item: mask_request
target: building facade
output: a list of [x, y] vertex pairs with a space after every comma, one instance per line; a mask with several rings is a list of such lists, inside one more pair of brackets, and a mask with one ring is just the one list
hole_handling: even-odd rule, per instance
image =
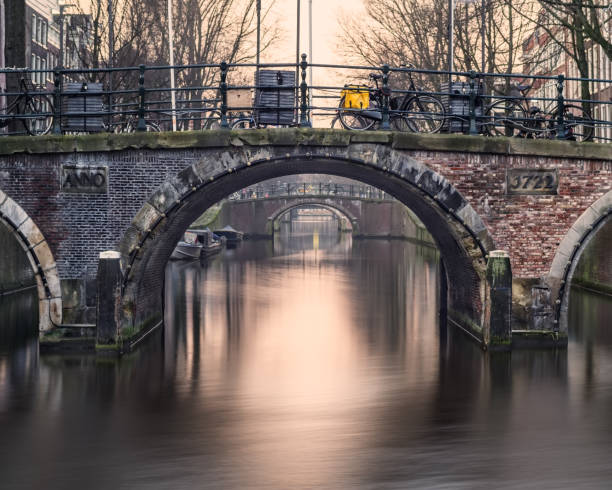
[[[580, 76], [576, 61], [567, 52], [561, 45], [563, 43], [571, 49], [570, 33], [566, 30], [561, 28], [552, 31], [554, 38], [543, 27], [536, 27], [523, 42], [523, 54], [524, 72], [531, 75], [550, 76], [563, 75], [569, 79], [565, 81], [564, 96], [568, 104], [579, 105], [582, 98]], [[590, 82], [589, 87], [591, 98], [594, 102], [590, 104], [590, 112], [594, 120], [600, 121], [595, 130], [595, 138], [612, 143], [612, 61], [606, 55], [601, 45], [586, 40], [586, 53], [589, 69], [589, 78], [597, 81]], [[539, 106], [548, 112], [556, 106], [557, 88], [557, 80], [536, 79], [528, 96], [535, 100], [533, 104]], [[610, 39], [612, 39], [612, 21], [602, 26]]]

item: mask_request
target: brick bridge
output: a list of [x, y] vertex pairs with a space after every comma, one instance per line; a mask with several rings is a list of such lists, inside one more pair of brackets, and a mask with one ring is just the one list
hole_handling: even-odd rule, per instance
[[[98, 292], [98, 343], [119, 346], [161, 323], [164, 270], [170, 253], [186, 228], [208, 207], [236, 191], [261, 181], [293, 174], [328, 174], [350, 178], [380, 188], [408, 206], [424, 223], [440, 248], [449, 292], [441, 298], [451, 320], [475, 334], [483, 343], [508, 345], [526, 334], [566, 342], [569, 283], [583, 248], [612, 215], [612, 150], [610, 145], [551, 141], [472, 137], [459, 135], [428, 135], [312, 129], [275, 129], [267, 130], [226, 131], [3, 138], [0, 142], [0, 218], [11, 228], [27, 253], [38, 280], [41, 332], [47, 333], [62, 322], [62, 305], [87, 270], [115, 281]], [[507, 251], [511, 263], [513, 303], [510, 313], [507, 259], [498, 250]], [[117, 251], [99, 260], [101, 251]], [[516, 327], [510, 333], [510, 315]]]
[[316, 184], [313, 192], [299, 196], [273, 195], [224, 201], [218, 214], [211, 226], [217, 228], [230, 224], [252, 238], [272, 237], [279, 224], [279, 218], [290, 211], [300, 207], [317, 207], [327, 209], [339, 219], [339, 230], [350, 231], [355, 238], [391, 238], [418, 237], [427, 238], [428, 234], [419, 219], [403, 204], [391, 198], [384, 199], [345, 195], [331, 195], [327, 193], [317, 194]]

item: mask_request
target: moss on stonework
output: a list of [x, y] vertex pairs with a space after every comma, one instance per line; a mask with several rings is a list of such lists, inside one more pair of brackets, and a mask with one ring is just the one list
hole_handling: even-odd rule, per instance
[[510, 155], [529, 155], [556, 158], [571, 158], [609, 160], [610, 144], [605, 144], [547, 140], [534, 140], [510, 138], [492, 138], [454, 134], [417, 134], [376, 131], [361, 132], [314, 128], [283, 128], [279, 129], [217, 130], [177, 132], [142, 132], [118, 134], [108, 133], [73, 135], [19, 136], [0, 138], [0, 156], [23, 153], [43, 154], [83, 152], [99, 152], [136, 149], [169, 149], [225, 147], [250, 145], [255, 146], [347, 146], [352, 143], [376, 143], [390, 146], [399, 150], [447, 151], [457, 152]]

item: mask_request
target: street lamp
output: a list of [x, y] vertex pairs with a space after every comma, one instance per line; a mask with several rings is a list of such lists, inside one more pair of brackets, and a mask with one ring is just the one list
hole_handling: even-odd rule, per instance
[[59, 1], [58, 4], [59, 10], [55, 10], [52, 12], [55, 21], [59, 23], [59, 67], [62, 68], [64, 67], [64, 42], [65, 44], [64, 35], [64, 10], [71, 7], [75, 7], [75, 4], [66, 3], [65, 1]]
[[174, 52], [173, 41], [173, 27], [172, 4], [172, 0], [167, 0], [168, 22], [168, 28], [169, 50], [170, 74], [171, 93], [172, 125], [173, 131], [177, 131], [176, 109], [175, 86]]

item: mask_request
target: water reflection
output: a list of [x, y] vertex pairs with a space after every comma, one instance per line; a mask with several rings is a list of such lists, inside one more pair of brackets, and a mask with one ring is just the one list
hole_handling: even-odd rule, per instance
[[331, 225], [327, 229], [302, 223], [290, 233], [280, 234], [275, 241], [248, 242], [209, 261], [206, 265], [173, 263], [166, 272], [166, 328], [133, 355], [116, 360], [92, 357], [38, 357], [32, 343], [0, 353], [0, 468], [3, 488], [234, 488], [488, 488], [606, 488], [612, 476], [608, 456], [612, 446], [612, 356], [608, 323], [611, 301], [572, 291], [572, 336], [568, 352], [517, 351], [510, 354], [488, 355], [454, 329], [440, 331], [437, 321], [438, 254], [432, 248], [399, 241], [353, 241]]

